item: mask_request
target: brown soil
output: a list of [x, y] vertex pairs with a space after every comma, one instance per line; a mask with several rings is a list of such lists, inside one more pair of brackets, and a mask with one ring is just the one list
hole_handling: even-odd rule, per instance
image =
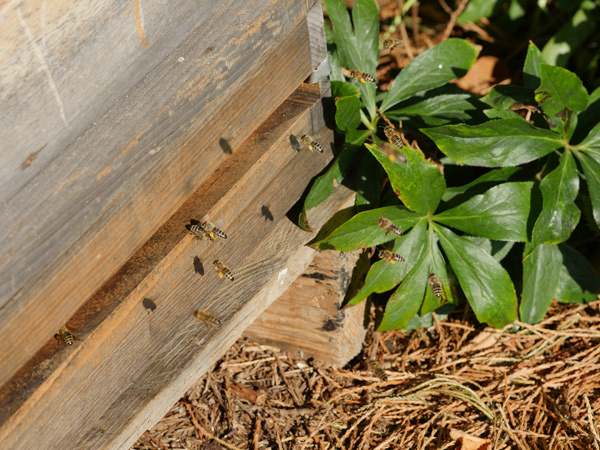
[[452, 318], [426, 330], [378, 333], [370, 332], [361, 355], [343, 369], [324, 367], [317, 362], [296, 359], [275, 349], [241, 339], [228, 352], [211, 372], [202, 377], [156, 426], [144, 434], [135, 445], [134, 449], [367, 449], [573, 449], [584, 450], [600, 448], [599, 414], [600, 410], [600, 300], [587, 305], [568, 305], [554, 304], [547, 319], [535, 326], [521, 324], [520, 330], [511, 332], [487, 328], [475, 330], [472, 320]]

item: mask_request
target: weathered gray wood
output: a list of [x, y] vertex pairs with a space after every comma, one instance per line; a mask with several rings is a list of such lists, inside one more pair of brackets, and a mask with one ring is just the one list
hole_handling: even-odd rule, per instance
[[[1, 411], [0, 441], [8, 448], [34, 448], [42, 439], [47, 448], [124, 448], [126, 441], [132, 443], [153, 420], [158, 420], [195, 378], [223, 353], [261, 309], [264, 298], [256, 295], [282, 270], [289, 256], [311, 236], [288, 222], [284, 215], [309, 181], [332, 157], [331, 152], [320, 154], [293, 150], [288, 135], [307, 133], [311, 126], [311, 108], [319, 99], [319, 91], [310, 85], [302, 88], [274, 113], [248, 141], [226, 161], [134, 257], [78, 313], [68, 324], [79, 340], [72, 347], [58, 346], [53, 340], [38, 354], [37, 365], [1, 389], [0, 402], [7, 407]], [[206, 214], [229, 238], [211, 243], [195, 240], [183, 227], [192, 218], [202, 219]], [[220, 327], [208, 327], [197, 322], [191, 315], [197, 308], [217, 315], [224, 324]], [[216, 257], [230, 265], [235, 277], [235, 282], [219, 279], [211, 266]], [[325, 128], [317, 136], [328, 149], [333, 134]], [[144, 298], [150, 298], [157, 307], [151, 314], [144, 307]], [[204, 276], [195, 272], [194, 256], [203, 263]], [[24, 394], [14, 395], [17, 385]], [[323, 216], [333, 213], [330, 208]]]
[[[304, 17], [306, 2], [294, 0], [254, 0], [241, 10], [238, 2], [228, 2], [214, 12], [167, 57], [155, 62], [156, 66], [67, 147], [58, 153], [6, 202], [0, 212], [5, 234], [0, 245], [0, 329], [5, 337], [0, 342], [0, 384], [4, 382], [96, 291], [217, 168], [268, 115], [310, 73], [307, 29]], [[233, 20], [236, 27], [223, 26]]]
[[359, 353], [363, 345], [366, 332], [364, 325], [365, 302], [354, 307], [342, 310], [340, 308], [350, 282], [353, 269], [359, 256], [359, 252], [325, 251], [312, 256], [310, 265], [287, 289], [276, 301], [272, 304], [245, 330], [244, 335], [259, 342], [275, 346], [294, 354], [300, 354], [302, 358], [312, 358], [334, 367], [342, 367]]
[[[321, 90], [321, 94], [325, 99], [325, 103], [331, 95], [331, 90], [329, 78], [330, 66], [328, 60], [327, 45], [324, 27], [323, 8], [321, 1], [318, 0], [314, 6], [307, 12], [307, 23], [309, 31], [309, 35], [311, 52], [311, 63], [313, 71], [310, 78], [311, 83], [318, 82]], [[319, 108], [315, 108], [313, 116], [313, 130], [315, 131], [321, 128], [325, 123], [323, 109], [324, 105], [320, 103]]]

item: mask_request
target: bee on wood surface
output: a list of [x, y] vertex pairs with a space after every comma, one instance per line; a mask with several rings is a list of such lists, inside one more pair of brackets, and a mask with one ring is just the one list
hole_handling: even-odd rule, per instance
[[383, 381], [387, 381], [388, 377], [385, 371], [377, 362], [373, 360], [374, 361], [369, 361], [368, 366], [375, 376]]
[[377, 80], [371, 75], [366, 73], [359, 70], [353, 70], [349, 72], [350, 76], [351, 77], [356, 79], [361, 83], [374, 82]]
[[383, 249], [379, 251], [379, 258], [380, 258], [392, 264], [405, 262], [405, 259], [401, 256], [388, 250]]
[[388, 139], [391, 143], [399, 148], [402, 148], [403, 146], [402, 140], [395, 129], [387, 125], [384, 129], [384, 133]]
[[226, 239], [227, 235], [221, 230], [215, 227], [211, 222], [205, 221], [200, 224], [200, 227], [209, 237], [212, 241], [214, 239], [215, 235], [224, 239]]
[[196, 319], [201, 322], [210, 325], [219, 325], [222, 323], [221, 322], [218, 318], [211, 314], [204, 311], [196, 310], [193, 315]]
[[65, 326], [64, 326], [59, 329], [59, 330], [57, 334], [60, 336], [67, 345], [72, 345], [74, 342], [74, 336], [69, 329]]
[[401, 230], [395, 225], [389, 219], [384, 217], [380, 217], [378, 220], [378, 224], [382, 229], [386, 231], [386, 237], [389, 232], [391, 232], [400, 237], [403, 235]]
[[387, 39], [383, 41], [383, 48], [392, 50], [397, 46], [401, 45], [402, 44], [402, 40], [400, 39]]
[[319, 151], [317, 152], [323, 153], [324, 151], [321, 145], [315, 140], [310, 136], [306, 135], [302, 135], [301, 138], [302, 143], [306, 145], [309, 150], [314, 151]]
[[443, 292], [440, 278], [435, 275], [434, 273], [430, 273], [428, 277], [428, 281], [430, 286], [435, 297], [439, 298], [441, 297]]
[[234, 281], [234, 277], [230, 270], [224, 263], [219, 260], [215, 260], [213, 263], [215, 269], [218, 273], [219, 277], [221, 278], [225, 277], [232, 281]]
[[196, 224], [191, 224], [193, 225], [186, 225], [186, 229], [195, 237], [198, 239], [202, 240], [207, 239], [211, 241], [215, 240], [210, 235], [206, 233], [200, 225]]

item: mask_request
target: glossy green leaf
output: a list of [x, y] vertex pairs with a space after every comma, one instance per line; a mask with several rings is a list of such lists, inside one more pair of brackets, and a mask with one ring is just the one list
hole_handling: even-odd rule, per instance
[[516, 119], [501, 119], [487, 122], [477, 126], [459, 125], [448, 125], [435, 128], [421, 129], [421, 131], [433, 140], [443, 153], [459, 163], [486, 167], [515, 166], [523, 164], [539, 158], [562, 146], [563, 142], [558, 135], [550, 131], [534, 127], [524, 120]]
[[[328, 60], [331, 68], [331, 72], [329, 77], [331, 81], [332, 92], [334, 92], [334, 82], [337, 82], [348, 85], [345, 81], [345, 78], [342, 71], [342, 66], [341, 57], [335, 41], [335, 36], [332, 30], [326, 22], [324, 27], [326, 36]], [[358, 87], [356, 91], [359, 91]]]
[[558, 247], [554, 245], [540, 244], [526, 257], [523, 263], [523, 290], [519, 312], [520, 320], [526, 323], [533, 324], [537, 323], [543, 319], [547, 312], [554, 297], [559, 281], [559, 275], [562, 264], [562, 255]]
[[561, 66], [565, 66], [576, 49], [583, 44], [596, 29], [598, 23], [594, 20], [594, 16], [588, 9], [594, 9], [594, 2], [588, 1], [582, 1], [580, 7], [571, 18], [548, 40], [542, 51], [545, 60], [552, 65]]
[[594, 220], [600, 228], [600, 163], [596, 160], [581, 152], [578, 156], [579, 161], [586, 179], [587, 185], [592, 207], [592, 212]]
[[526, 226], [530, 208], [532, 182], [506, 183], [493, 187], [481, 195], [477, 195], [457, 206], [434, 216], [435, 221], [471, 234], [497, 240], [517, 241], [522, 242], [527, 241], [527, 231]]
[[539, 87], [541, 80], [540, 76], [541, 72], [541, 64], [546, 63], [541, 52], [534, 43], [530, 42], [528, 48], [527, 54], [523, 70], [523, 79], [525, 88], [531, 89], [535, 89]]
[[510, 118], [521, 119], [523, 118], [517, 113], [509, 110], [513, 105], [521, 103], [526, 104], [530, 104], [535, 101], [534, 94], [532, 90], [524, 87], [511, 85], [497, 85], [490, 90], [485, 96], [481, 98], [482, 102], [494, 108], [505, 111], [510, 114]]
[[336, 229], [331, 235], [324, 239], [313, 244], [314, 247], [320, 250], [331, 249], [342, 251], [351, 251], [363, 247], [369, 247], [378, 245], [388, 241], [394, 238], [393, 234], [387, 233], [378, 224], [379, 217], [385, 217], [392, 221], [403, 232], [413, 227], [421, 220], [420, 216], [399, 206], [391, 206], [362, 212], [357, 214], [351, 219]]
[[586, 138], [579, 144], [578, 148], [579, 150], [588, 154], [598, 162], [600, 162], [600, 121], [592, 128]]
[[478, 236], [464, 235], [463, 238], [467, 239], [474, 244], [492, 256], [496, 261], [500, 262], [508, 253], [512, 248], [514, 246], [514, 242], [508, 241], [500, 241], [492, 240]]
[[390, 298], [387, 303], [383, 318], [378, 328], [378, 331], [384, 331], [403, 328], [419, 310], [423, 301], [427, 282], [428, 271], [430, 263], [428, 250], [426, 246], [419, 259], [413, 268], [396, 291]]
[[426, 214], [435, 212], [445, 190], [445, 181], [437, 166], [426, 161], [424, 157], [418, 150], [405, 146], [400, 150], [406, 159], [406, 163], [390, 162], [388, 158], [376, 145], [364, 144], [378, 160], [384, 168], [397, 195], [408, 208], [418, 213]]
[[569, 238], [579, 221], [581, 212], [574, 202], [579, 190], [579, 178], [574, 160], [570, 152], [563, 152], [558, 166], [544, 178], [540, 184], [540, 188], [543, 198], [543, 209], [533, 228], [533, 242], [536, 246], [541, 243], [552, 244], [563, 242]]
[[[375, 76], [375, 70], [378, 60], [378, 43], [379, 17], [376, 5], [372, 0], [357, 0], [353, 9], [354, 28], [343, 0], [324, 0], [328, 15], [333, 25], [332, 35], [339, 54], [340, 62], [349, 70], [357, 69]], [[361, 97], [371, 116], [375, 117], [375, 83], [366, 83], [358, 85], [361, 91]]]
[[589, 97], [587, 91], [583, 85], [582, 81], [573, 73], [560, 67], [556, 67], [545, 64], [541, 64], [541, 83], [535, 92], [535, 98], [546, 115], [549, 119], [551, 126], [557, 126], [560, 124], [569, 137], [574, 132], [576, 125], [576, 113], [587, 108]]
[[559, 244], [559, 248], [562, 254], [563, 261], [560, 275], [559, 284], [555, 296], [557, 300], [565, 302], [581, 303], [582, 301], [589, 302], [595, 300], [600, 293], [600, 278], [597, 273], [585, 257], [579, 252], [567, 244]]
[[379, 62], [379, 12], [376, 3], [372, 0], [357, 0], [352, 10], [352, 17], [358, 50], [364, 61], [362, 66], [357, 68], [365, 67], [363, 69], [374, 75], [375, 69]]
[[359, 88], [357, 85], [353, 84], [343, 81], [331, 81], [331, 85], [332, 95], [334, 98], [343, 97], [348, 97], [353, 96], [360, 97], [361, 93]]
[[406, 66], [394, 80], [380, 107], [383, 113], [401, 101], [419, 92], [432, 89], [465, 75], [475, 60], [477, 53], [476, 49], [466, 41], [459, 39], [454, 38], [444, 41], [419, 55]]
[[491, 170], [469, 183], [461, 186], [447, 188], [442, 198], [442, 201], [447, 202], [452, 201], [453, 205], [457, 202], [462, 203], [474, 195], [481, 194], [490, 188], [499, 184], [499, 182], [506, 182], [520, 169], [515, 167], [507, 167], [505, 168], [495, 169]]
[[596, 140], [596, 146], [596, 147], [600, 147], [600, 143], [597, 142], [600, 138], [599, 117], [600, 119], [600, 87], [597, 87], [590, 95], [588, 105], [585, 111], [580, 112], [577, 118], [578, 120], [577, 127], [570, 141], [573, 144], [581, 143], [585, 140]]
[[472, 0], [468, 2], [466, 7], [462, 13], [458, 17], [457, 23], [461, 24], [465, 24], [469, 22], [475, 22], [483, 18], [488, 18], [502, 5], [503, 1], [499, 0]]
[[468, 100], [472, 97], [468, 94], [454, 94], [452, 95], [440, 95], [426, 98], [387, 112], [386, 116], [391, 119], [396, 120], [404, 120], [410, 117], [417, 117], [425, 123], [429, 125], [441, 125], [447, 123], [452, 120], [468, 120], [472, 117], [467, 112], [476, 109], [472, 102]]
[[326, 200], [333, 191], [336, 186], [340, 184], [347, 171], [352, 163], [355, 154], [360, 147], [351, 145], [346, 145], [325, 172], [315, 179], [304, 202], [302, 213], [300, 215], [299, 226], [305, 230], [309, 231], [313, 231], [309, 223], [307, 215], [309, 210], [317, 206]]
[[336, 99], [336, 109], [335, 118], [336, 124], [340, 130], [345, 131], [357, 128], [360, 124], [360, 118], [361, 100], [356, 96], [348, 96]]
[[363, 152], [359, 166], [357, 169], [356, 196], [355, 204], [359, 211], [379, 206], [379, 201], [384, 175], [384, 173], [378, 161], [369, 152]]
[[513, 284], [507, 272], [493, 257], [468, 240], [458, 236], [444, 227], [436, 227], [436, 231], [443, 249], [466, 297], [480, 322], [485, 322], [496, 328], [501, 328], [515, 320], [517, 311], [517, 299]]
[[427, 243], [426, 220], [419, 223], [402, 238], [396, 239], [392, 251], [398, 253], [407, 260], [403, 263], [391, 264], [383, 260], [377, 262], [373, 264], [366, 278], [364, 285], [361, 289], [347, 304], [354, 305], [360, 303], [373, 293], [381, 293], [389, 291], [399, 284], [413, 268], [420, 257]]

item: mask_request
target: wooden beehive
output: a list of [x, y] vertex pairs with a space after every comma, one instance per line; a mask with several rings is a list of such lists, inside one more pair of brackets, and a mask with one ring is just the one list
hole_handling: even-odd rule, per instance
[[[1, 220], [3, 233], [0, 243], [0, 400], [0, 440], [5, 448], [35, 448], [43, 441], [45, 448], [125, 448], [161, 416], [185, 390], [304, 269], [313, 256], [302, 247], [312, 236], [296, 227], [285, 215], [315, 175], [330, 162], [332, 134], [323, 124], [322, 101], [328, 82], [303, 83], [326, 56], [320, 0], [278, 0], [144, 1], [120, 2], [104, 0], [95, 3], [23, 0], [6, 2], [0, 11], [3, 52], [0, 56], [2, 115], [0, 119]], [[187, 223], [208, 218], [229, 235], [225, 241], [197, 241], [184, 229]], [[292, 148], [289, 135], [313, 134], [326, 148], [325, 155]], [[311, 221], [316, 228], [350, 195], [341, 190], [312, 214]], [[235, 275], [234, 283], [218, 278], [211, 265], [214, 259], [225, 260]], [[220, 318], [222, 325], [213, 328], [192, 318], [195, 310], [205, 310]], [[76, 342], [69, 347], [52, 337], [65, 322], [75, 335]]]

